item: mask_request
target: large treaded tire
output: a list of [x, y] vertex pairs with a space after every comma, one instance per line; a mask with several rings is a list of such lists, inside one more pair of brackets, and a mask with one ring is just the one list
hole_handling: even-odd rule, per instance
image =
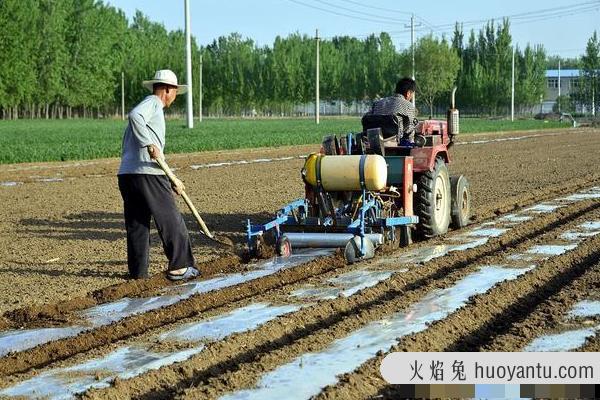
[[471, 212], [471, 197], [468, 179], [462, 175], [450, 177], [452, 198], [451, 215], [452, 220], [451, 225], [453, 229], [459, 229], [468, 225], [470, 220]]
[[437, 158], [435, 164], [433, 171], [428, 171], [420, 175], [417, 180], [417, 191], [414, 198], [414, 206], [415, 212], [419, 219], [417, 226], [417, 235], [421, 238], [429, 238], [441, 235], [447, 233], [451, 218], [451, 189], [448, 169], [442, 158]]

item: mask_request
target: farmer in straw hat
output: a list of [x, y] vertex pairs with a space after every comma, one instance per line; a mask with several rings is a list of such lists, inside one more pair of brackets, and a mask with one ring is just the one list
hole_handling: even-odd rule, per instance
[[163, 171], [154, 160], [162, 156], [165, 145], [165, 120], [163, 110], [171, 105], [179, 93], [186, 93], [187, 85], [179, 85], [175, 74], [170, 70], [158, 70], [153, 79], [143, 82], [143, 86], [152, 92], [129, 113], [129, 121], [124, 133], [122, 144], [122, 156], [118, 176], [118, 182], [124, 205], [124, 213], [127, 236], [128, 267], [130, 276], [135, 279], [148, 278], [150, 223], [153, 216], [167, 258], [169, 259], [167, 277], [172, 280], [185, 280], [200, 275], [195, 266], [189, 235], [183, 219], [176, 206], [172, 190], [179, 194], [185, 188], [182, 182], [178, 180], [171, 184]]

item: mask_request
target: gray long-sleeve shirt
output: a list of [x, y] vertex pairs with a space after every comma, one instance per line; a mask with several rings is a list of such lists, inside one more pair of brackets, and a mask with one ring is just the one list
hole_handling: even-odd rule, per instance
[[150, 158], [146, 146], [154, 143], [163, 153], [165, 144], [165, 122], [162, 101], [156, 95], [149, 95], [129, 113], [129, 121], [124, 133], [122, 144], [122, 153], [121, 162], [118, 175], [127, 174], [137, 174], [164, 175], [164, 173], [157, 163]]

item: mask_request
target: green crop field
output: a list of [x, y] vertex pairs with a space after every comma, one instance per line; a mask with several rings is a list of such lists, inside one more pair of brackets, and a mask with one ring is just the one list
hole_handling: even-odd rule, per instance
[[[167, 144], [166, 153], [180, 153], [227, 149], [265, 147], [319, 143], [325, 134], [340, 134], [360, 130], [360, 117], [338, 118], [322, 118], [320, 125], [316, 125], [312, 119], [206, 119], [201, 123], [196, 122], [194, 129], [188, 131], [183, 120], [172, 120], [167, 122]], [[122, 134], [125, 127], [125, 122], [112, 120], [18, 120], [16, 121], [0, 121], [0, 145], [3, 150], [0, 155], [0, 163], [11, 163], [90, 159], [120, 156]], [[569, 127], [568, 123], [548, 122], [533, 120], [520, 120], [513, 122], [502, 120], [466, 119], [461, 119], [461, 133], [471, 133], [516, 130], [534, 130], [546, 128]]]

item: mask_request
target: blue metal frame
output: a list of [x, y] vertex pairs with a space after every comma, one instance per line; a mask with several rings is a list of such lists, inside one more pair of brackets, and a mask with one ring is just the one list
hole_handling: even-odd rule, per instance
[[418, 216], [406, 216], [402, 217], [384, 218], [380, 219], [380, 223], [385, 226], [388, 227], [404, 225], [417, 224], [419, 220]]
[[[360, 256], [366, 255], [366, 247], [365, 243], [367, 226], [373, 223], [377, 222], [385, 227], [391, 227], [405, 225], [417, 224], [420, 219], [416, 216], [385, 218], [378, 218], [374, 220], [369, 219], [368, 213], [374, 209], [376, 217], [380, 213], [379, 204], [374, 197], [364, 189], [362, 191], [362, 204], [359, 210], [359, 217], [346, 226], [346, 231], [360, 237]], [[249, 219], [247, 221], [247, 236], [248, 244], [251, 249], [254, 242], [254, 237], [259, 236], [273, 229], [275, 230], [275, 239], [278, 240], [281, 235], [280, 225], [297, 222], [291, 214], [297, 210], [300, 216], [305, 216], [308, 209], [308, 203], [306, 199], [298, 199], [280, 209], [276, 214], [276, 218], [264, 224], [252, 225]], [[330, 219], [322, 223], [323, 226], [332, 225], [334, 221]]]
[[308, 207], [308, 202], [304, 199], [298, 199], [280, 209], [277, 213], [275, 219], [265, 224], [253, 225], [249, 218], [247, 221], [247, 236], [248, 244], [251, 245], [254, 236], [258, 236], [272, 229], [275, 229], [276, 234], [276, 238], [278, 240], [281, 234], [279, 226], [294, 221], [294, 217], [290, 216], [293, 211], [297, 210], [305, 214]]

